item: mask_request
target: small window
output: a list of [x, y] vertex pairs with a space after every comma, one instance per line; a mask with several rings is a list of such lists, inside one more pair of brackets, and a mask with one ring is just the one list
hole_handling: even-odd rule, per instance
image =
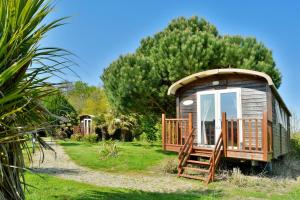
[[185, 100], [184, 102], [183, 100], [183, 105], [188, 106], [188, 105], [192, 105], [193, 104], [193, 100]]

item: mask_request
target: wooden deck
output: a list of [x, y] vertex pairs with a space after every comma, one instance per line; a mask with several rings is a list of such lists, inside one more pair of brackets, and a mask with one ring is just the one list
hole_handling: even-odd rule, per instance
[[262, 119], [226, 119], [226, 113], [222, 113], [222, 123], [221, 133], [215, 142], [215, 145], [197, 145], [195, 138], [196, 133], [192, 126], [192, 115], [191, 113], [187, 119], [167, 119], [163, 113], [162, 118], [162, 145], [164, 150], [178, 152], [178, 157], [179, 161], [178, 168], [178, 176], [200, 180], [203, 180], [206, 184], [214, 180], [215, 170], [221, 157], [247, 160], [262, 161], [266, 162], [271, 160], [273, 156], [272, 134], [271, 129], [272, 124], [267, 119], [267, 113], [265, 112]]
[[[235, 149], [227, 149], [226, 152], [227, 152], [227, 156], [226, 157], [230, 158], [243, 159], [247, 160], [264, 161], [270, 161], [272, 158], [272, 152], [269, 152], [267, 155], [267, 160], [265, 160], [264, 155], [262, 151], [249, 151], [247, 150], [243, 151]], [[184, 145], [180, 145], [169, 144], [165, 145], [165, 151], [179, 152], [181, 147]], [[213, 150], [213, 148], [207, 147], [200, 147], [196, 145], [194, 145], [193, 148], [196, 149], [208, 149]]]
[[[230, 158], [243, 159], [259, 161], [269, 161], [273, 158], [272, 155], [273, 151], [272, 142], [271, 123], [267, 121], [267, 113], [265, 112], [262, 118], [234, 119], [226, 119], [226, 115], [227, 114], [223, 113], [222, 118], [222, 124], [225, 124], [222, 127], [222, 138], [224, 143], [222, 147], [224, 151], [224, 156]], [[174, 118], [170, 119], [166, 119], [163, 114], [162, 121], [162, 145], [164, 150], [168, 151], [179, 152], [181, 147], [184, 145], [187, 134], [193, 129], [192, 124], [192, 115], [189, 115], [189, 118], [183, 119], [178, 119]], [[197, 141], [193, 141], [193, 149], [201, 149], [205, 148], [209, 149], [213, 149], [213, 147], [205, 147], [205, 145], [198, 146], [196, 142]], [[242, 131], [238, 130], [242, 128]]]

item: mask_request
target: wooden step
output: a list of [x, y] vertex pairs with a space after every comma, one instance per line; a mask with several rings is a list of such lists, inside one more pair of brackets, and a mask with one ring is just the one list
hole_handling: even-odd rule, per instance
[[211, 154], [204, 153], [206, 154], [202, 153], [193, 153], [189, 154], [192, 156], [203, 157], [210, 158], [211, 156]]
[[213, 148], [209, 147], [205, 147], [193, 146], [193, 148], [195, 151], [199, 151], [212, 152], [213, 150]]
[[187, 174], [180, 174], [179, 176], [187, 178], [200, 180], [205, 181], [206, 181], [206, 178], [201, 176], [195, 176]]
[[203, 162], [194, 160], [188, 160], [185, 162], [189, 163], [201, 165], [205, 165], [208, 166], [211, 164], [207, 162]]
[[205, 169], [190, 167], [183, 167], [183, 169], [188, 170], [199, 172], [203, 173], [207, 173], [210, 171], [206, 169]]
[[193, 150], [192, 154], [193, 153], [200, 154], [212, 155], [213, 152], [211, 151], [207, 151], [197, 150]]

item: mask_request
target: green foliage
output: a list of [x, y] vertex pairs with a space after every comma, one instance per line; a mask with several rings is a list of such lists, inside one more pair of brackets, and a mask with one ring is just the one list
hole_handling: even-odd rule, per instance
[[[62, 49], [54, 48], [42, 47], [39, 42], [51, 30], [61, 25], [62, 19], [56, 20], [48, 23], [44, 20], [53, 9], [49, 1], [43, 0], [0, 0], [0, 7], [0, 89], [1, 93], [0, 106], [0, 153], [1, 157], [0, 162], [0, 199], [12, 199], [17, 200], [25, 198], [24, 193], [25, 184], [24, 173], [25, 164], [23, 152], [30, 154], [26, 141], [30, 139], [30, 134], [34, 132], [38, 128], [44, 128], [50, 126], [47, 122], [49, 114], [41, 103], [41, 99], [46, 96], [53, 95], [57, 92], [48, 80], [48, 77], [57, 75], [63, 68], [71, 65], [70, 58], [65, 57], [70, 54]], [[39, 138], [36, 139], [42, 147], [48, 146]], [[16, 127], [22, 127], [21, 129]]]
[[102, 114], [96, 115], [93, 119], [93, 121], [96, 126], [100, 128], [102, 128], [106, 126], [106, 115], [104, 113], [100, 113]]
[[148, 138], [146, 134], [147, 133], [143, 133], [141, 134], [137, 137], [136, 138], [137, 141], [145, 143], [143, 142], [149, 142]]
[[110, 157], [114, 157], [113, 158], [118, 156], [119, 151], [116, 143], [114, 140], [107, 140], [102, 143], [102, 146], [99, 152], [100, 154], [100, 159], [106, 159]]
[[47, 110], [52, 113], [52, 115], [49, 119], [53, 124], [70, 123], [74, 125], [76, 125], [78, 122], [77, 116], [78, 118], [77, 113], [73, 106], [69, 103], [65, 96], [61, 94], [62, 93], [58, 91], [56, 95], [47, 96], [43, 99], [43, 103]]
[[86, 134], [88, 135], [84, 135], [82, 139], [82, 141], [89, 143], [96, 143], [97, 141], [98, 135], [96, 134]]
[[167, 158], [176, 158], [178, 154], [170, 152], [166, 153], [161, 150], [161, 145], [146, 145], [142, 143], [124, 142], [117, 142], [118, 156], [113, 158], [108, 158], [103, 162], [99, 161], [99, 144], [92, 144], [80, 142], [76, 143], [71, 141], [65, 140], [67, 141], [61, 141], [59, 142], [63, 147], [65, 151], [73, 161], [79, 165], [93, 169], [101, 171], [121, 173], [142, 172], [150, 172], [155, 168], [160, 168], [162, 162]]
[[105, 117], [106, 117], [106, 123], [108, 128], [108, 132], [109, 134], [113, 134], [117, 129], [120, 129], [124, 131], [129, 131], [134, 129], [137, 122], [136, 119], [136, 117], [132, 115], [125, 115], [113, 112], [109, 112]]
[[156, 127], [157, 122], [155, 117], [150, 115], [151, 116], [142, 115], [139, 120], [140, 122], [140, 132], [144, 133], [146, 135], [148, 143], [149, 142], [153, 142], [157, 140], [158, 139], [157, 134], [157, 130], [158, 132], [157, 125]]
[[61, 130], [60, 131], [59, 130], [57, 134], [55, 134], [55, 136], [56, 138], [61, 139], [66, 139], [68, 136], [65, 131]]
[[81, 81], [76, 81], [76, 82], [69, 84], [65, 91], [66, 96], [69, 101], [74, 107], [76, 111], [80, 114], [85, 114], [100, 115], [107, 112], [109, 108], [109, 105], [107, 101], [106, 96], [102, 88], [94, 86], [89, 86], [88, 84]]
[[[44, 174], [36, 174], [26, 173], [26, 179], [28, 179], [28, 184], [34, 186], [29, 188], [29, 191], [26, 191], [28, 200], [45, 200], [43, 199], [52, 200], [90, 200], [94, 199], [105, 200], [170, 200], [199, 200], [240, 199], [253, 199], [276, 200], [294, 200], [299, 199], [300, 193], [300, 186], [297, 182], [294, 186], [274, 186], [274, 184], [269, 184], [265, 182], [260, 187], [256, 186], [248, 187], [233, 187], [230, 183], [221, 181], [205, 186], [197, 182], [194, 182], [201, 187], [197, 190], [177, 191], [173, 192], [167, 191], [169, 192], [160, 191], [162, 192], [149, 192], [111, 187], [101, 187], [89, 184], [81, 183], [76, 181], [68, 180]], [[172, 188], [172, 184], [170, 184], [170, 188]], [[182, 181], [187, 181], [183, 179]]]
[[96, 143], [98, 138], [98, 135], [96, 134], [89, 134], [85, 135], [79, 134], [73, 134], [70, 139], [74, 141], [81, 142], [92, 143]]
[[195, 191], [191, 192], [190, 191], [184, 192], [148, 192], [137, 190], [125, 189], [113, 187], [102, 187], [93, 185], [70, 180], [68, 180], [44, 174], [31, 174], [27, 173], [26, 176], [30, 185], [35, 186], [30, 188], [27, 192], [28, 200], [96, 200], [146, 200], [188, 200], [219, 200], [213, 193], [209, 193], [200, 191], [199, 192]]
[[125, 141], [130, 135], [131, 134], [135, 135], [138, 130], [138, 116], [133, 114], [124, 115], [124, 114], [113, 112], [115, 111], [109, 110], [106, 114], [102, 114], [95, 117], [95, 122], [96, 126], [100, 128], [103, 131], [110, 135], [113, 135], [119, 130], [121, 134], [121, 141]]
[[81, 134], [75, 134], [71, 135], [71, 138], [70, 139], [74, 141], [82, 141], [83, 137]]
[[178, 172], [178, 159], [170, 158], [168, 159], [166, 159], [162, 165], [162, 170], [166, 173], [173, 174], [177, 174]]
[[291, 153], [299, 159], [300, 157], [300, 133], [296, 133], [292, 135], [291, 140]]
[[158, 118], [161, 112], [170, 114], [174, 114], [174, 110], [175, 101], [173, 96], [167, 96], [167, 91], [170, 85], [176, 81], [184, 77], [193, 73], [216, 68], [239, 68], [250, 69], [264, 72], [270, 75], [277, 87], [279, 87], [281, 80], [281, 75], [276, 67], [272, 56], [272, 52], [254, 38], [237, 36], [223, 36], [218, 33], [216, 27], [204, 20], [193, 17], [188, 19], [181, 17], [174, 20], [162, 31], [150, 37], [143, 39], [138, 49], [132, 54], [121, 56], [107, 67], [101, 77], [103, 81], [106, 94], [111, 105], [120, 112], [126, 113], [131, 112], [146, 115], [151, 114], [155, 114]]

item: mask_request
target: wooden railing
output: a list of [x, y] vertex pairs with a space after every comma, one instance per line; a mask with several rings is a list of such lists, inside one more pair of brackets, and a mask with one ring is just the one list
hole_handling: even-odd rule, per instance
[[268, 154], [273, 152], [272, 129], [272, 122], [268, 121], [266, 112], [264, 112], [262, 118], [254, 118], [232, 119], [226, 119], [226, 113], [222, 113], [222, 129], [224, 142], [225, 156], [226, 156], [228, 150], [243, 152], [254, 153], [263, 153], [263, 160], [268, 160]]
[[[256, 119], [249, 118], [245, 119], [230, 119], [226, 120], [226, 130], [227, 134], [226, 136], [227, 142], [226, 142], [228, 150], [229, 149], [233, 149], [245, 151], [262, 151], [263, 121], [262, 119]], [[240, 131], [241, 129], [241, 133], [240, 135]]]
[[208, 183], [213, 181], [215, 176], [215, 171], [218, 164], [220, 160], [222, 154], [223, 148], [222, 150], [223, 144], [223, 137], [222, 133], [221, 133], [215, 145], [211, 156], [209, 160], [210, 165], [209, 170], [209, 174], [206, 182], [208, 185]]
[[189, 133], [186, 140], [184, 144], [180, 149], [178, 156], [179, 163], [178, 166], [178, 175], [182, 174], [183, 166], [188, 158], [190, 154], [193, 149], [194, 133], [194, 129], [192, 129]]
[[[226, 158], [228, 151], [232, 152], [231, 156], [235, 154], [238, 158], [238, 152], [249, 153], [249, 158], [251, 158], [251, 152], [261, 157], [259, 159], [266, 161], [270, 160], [269, 159], [269, 155], [273, 152], [272, 129], [272, 122], [268, 121], [267, 116], [267, 112], [264, 112], [262, 117], [252, 118], [226, 119], [226, 113], [222, 113], [222, 135], [224, 154]], [[189, 138], [188, 139], [189, 134], [192, 130], [192, 115], [193, 114], [189, 113], [188, 118], [170, 119], [166, 119], [166, 117], [163, 113], [162, 118], [162, 139], [163, 149], [166, 150], [166, 145], [169, 150], [177, 151], [181, 150], [179, 148], [183, 146]]]
[[183, 145], [187, 139], [187, 135], [192, 131], [192, 115], [193, 114], [189, 113], [188, 118], [176, 118], [166, 119], [166, 118], [165, 114], [162, 114], [162, 139], [163, 149], [165, 149], [166, 145]]

